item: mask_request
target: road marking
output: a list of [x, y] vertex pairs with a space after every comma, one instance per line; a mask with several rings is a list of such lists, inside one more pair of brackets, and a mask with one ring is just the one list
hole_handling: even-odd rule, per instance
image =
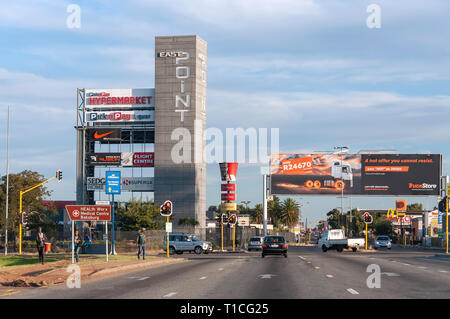
[[312, 262], [308, 261], [306, 262], [309, 264]]
[[333, 278], [335, 276], [328, 274], [327, 273], [326, 277], [331, 278]]
[[427, 267], [423, 266], [418, 266], [417, 268], [423, 269], [427, 269]]
[[320, 269], [321, 268], [317, 266], [313, 267], [316, 269]]
[[268, 274], [263, 274], [258, 276], [259, 277], [262, 279], [271, 279], [271, 277], [276, 276], [278, 275]]
[[380, 273], [388, 276], [390, 277], [399, 276], [401, 276], [399, 274], [386, 272], [385, 272]]
[[172, 292], [163, 296], [165, 298], [171, 297], [177, 294], [176, 292]]
[[301, 258], [299, 259], [306, 260], [304, 257], [300, 256], [297, 257]]
[[360, 293], [355, 290], [351, 288], [348, 288], [347, 291], [352, 294], [357, 295], [355, 294], [359, 294]]
[[405, 263], [401, 263], [404, 265], [409, 266], [411, 264]]
[[439, 272], [443, 273], [447, 273], [449, 271], [443, 270], [439, 270]]
[[208, 277], [204, 276], [198, 279], [203, 280], [207, 278]]
[[9, 291], [9, 292], [4, 294], [0, 294], [0, 297], [5, 296], [13, 295], [14, 294], [19, 293], [19, 291]]
[[222, 268], [217, 269], [220, 271], [221, 271], [224, 269]]
[[145, 280], [151, 277], [143, 277], [136, 280], [138, 280], [143, 281], [141, 280]]

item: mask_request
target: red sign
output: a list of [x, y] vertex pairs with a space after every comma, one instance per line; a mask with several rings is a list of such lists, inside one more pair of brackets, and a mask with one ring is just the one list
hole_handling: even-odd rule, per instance
[[234, 163], [236, 162], [232, 163], [219, 163], [221, 176], [222, 181], [236, 181], [237, 170], [238, 168], [238, 163]]
[[236, 184], [222, 184], [221, 187], [221, 191], [236, 191]]
[[153, 167], [154, 165], [154, 152], [135, 152], [133, 156], [133, 166], [139, 166], [137, 167], [146, 166]]
[[236, 197], [236, 194], [234, 193], [223, 193], [225, 194], [221, 194], [221, 200], [224, 201], [234, 201]]
[[282, 160], [282, 173], [287, 174], [293, 174], [298, 173], [303, 174], [304, 171], [308, 170], [312, 170], [313, 166], [313, 161], [312, 157], [302, 157], [304, 158], [299, 158], [284, 160]]
[[68, 213], [70, 220], [75, 221], [111, 221], [111, 205], [66, 205], [65, 207]]

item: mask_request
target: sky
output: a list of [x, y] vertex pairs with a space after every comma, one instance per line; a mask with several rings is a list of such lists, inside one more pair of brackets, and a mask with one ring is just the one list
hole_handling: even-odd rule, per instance
[[[15, 173], [27, 169], [35, 170], [47, 177], [52, 177], [57, 169], [63, 169], [63, 182], [47, 184], [55, 200], [75, 200], [76, 88], [127, 88], [154, 87], [154, 36], [197, 35], [208, 42], [207, 126], [211, 128], [279, 128], [280, 153], [305, 153], [317, 150], [332, 150], [335, 145], [349, 145], [351, 153], [366, 149], [395, 149], [401, 153], [443, 153], [443, 174], [450, 174], [450, 127], [448, 123], [450, 112], [450, 19], [450, 2], [446, 0], [398, 0], [394, 1], [336, 0], [273, 0], [125, 1], [11, 1], [3, 4], [0, 13], [0, 173], [5, 176], [7, 106], [11, 104], [10, 172]], [[263, 164], [243, 164], [239, 166], [237, 201], [251, 201], [251, 206], [262, 201], [262, 179], [260, 168]], [[341, 205], [339, 197], [305, 196], [296, 198], [303, 206], [303, 213], [310, 221], [323, 218], [328, 211]], [[220, 200], [220, 180], [218, 164], [209, 164], [207, 168], [207, 205], [217, 205]], [[393, 208], [396, 197], [352, 197], [352, 207], [379, 209]], [[381, 8], [381, 28], [369, 28], [366, 23], [368, 6], [374, 3]], [[81, 8], [81, 28], [68, 28], [66, 21], [69, 15], [67, 8], [72, 3]], [[427, 209], [436, 205], [436, 198], [408, 198], [409, 202], [422, 202]], [[350, 206], [350, 198], [345, 198], [345, 210]]]

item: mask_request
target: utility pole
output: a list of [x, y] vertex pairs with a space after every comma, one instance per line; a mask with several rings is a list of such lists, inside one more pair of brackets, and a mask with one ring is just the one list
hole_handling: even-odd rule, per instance
[[5, 244], [4, 255], [7, 256], [8, 244], [8, 220], [9, 200], [9, 141], [10, 121], [10, 107], [8, 104], [8, 110], [7, 131], [7, 146], [6, 167], [6, 209], [5, 214], [6, 212], [5, 225]]
[[263, 176], [263, 230], [264, 236], [267, 236], [267, 176], [265, 173]]

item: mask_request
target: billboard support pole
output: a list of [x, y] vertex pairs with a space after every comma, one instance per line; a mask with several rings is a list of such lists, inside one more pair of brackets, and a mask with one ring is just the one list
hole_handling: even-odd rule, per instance
[[71, 226], [72, 231], [72, 235], [71, 239], [72, 237], [71, 250], [72, 260], [72, 264], [74, 264], [74, 222], [72, 219], [71, 224], [72, 222], [72, 228]]
[[263, 230], [264, 236], [267, 236], [267, 176], [265, 173], [263, 176]]

